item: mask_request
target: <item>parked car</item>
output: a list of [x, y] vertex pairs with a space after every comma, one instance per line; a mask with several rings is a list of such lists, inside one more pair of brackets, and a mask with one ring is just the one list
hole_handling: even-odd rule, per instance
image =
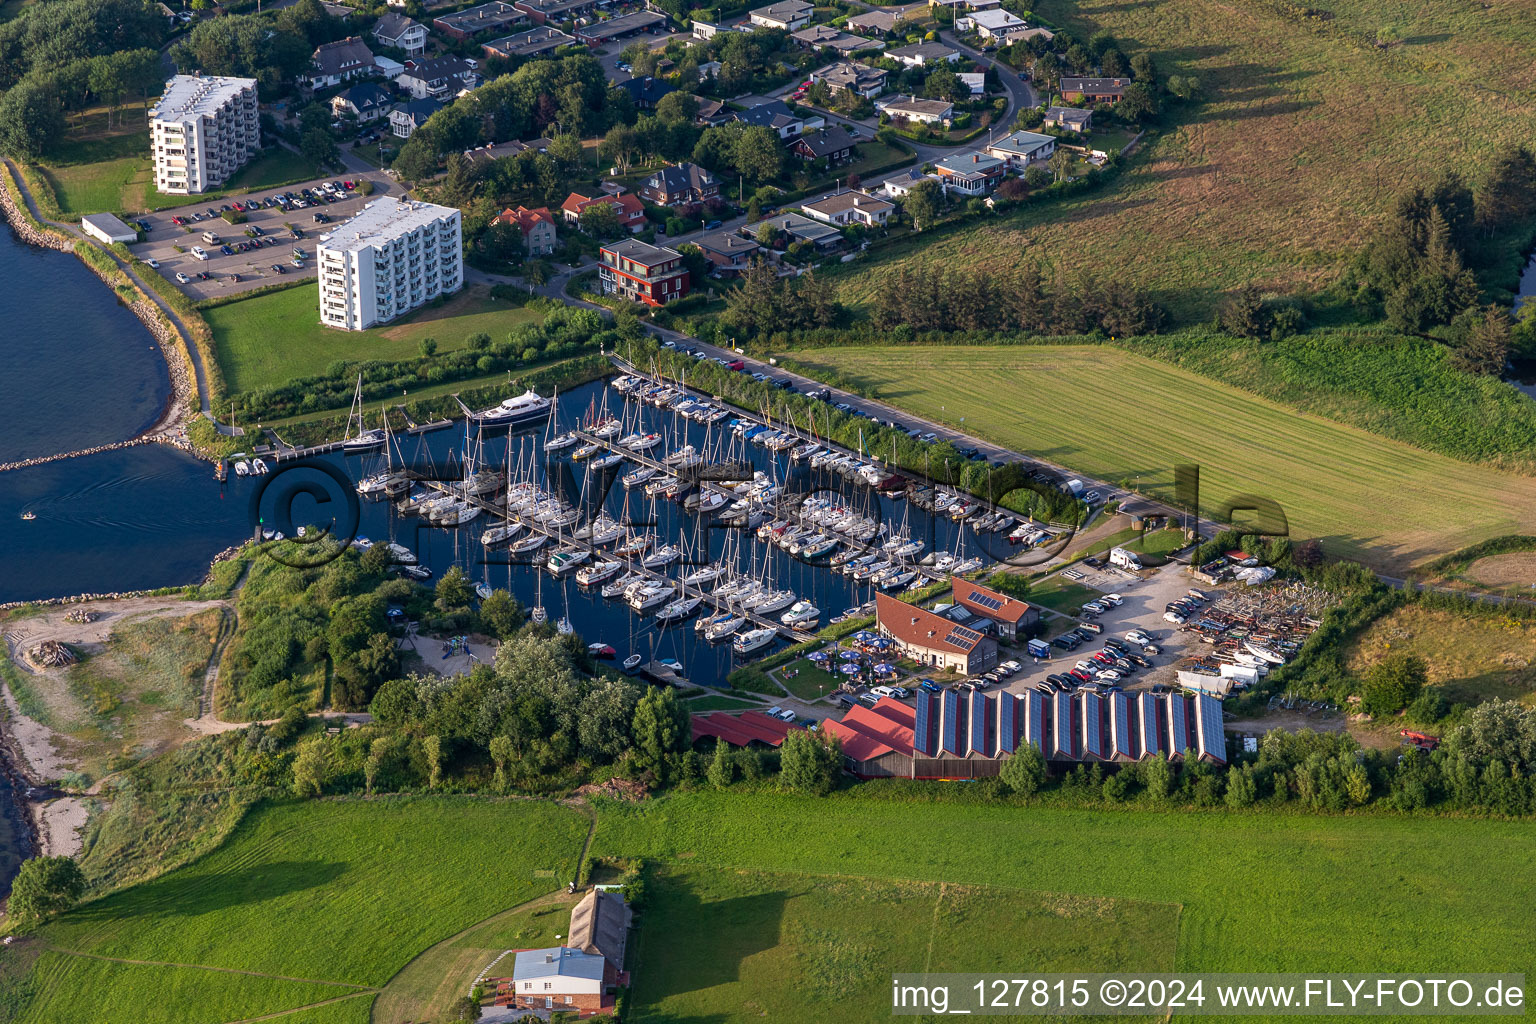
[[937, 440], [937, 433], [930, 431], [919, 434], [918, 439], [924, 442], [931, 443]]
[[1094, 557], [1089, 557], [1084, 559], [1084, 564], [1092, 568], [1097, 569], [1102, 568], [1105, 564], [1104, 560]]
[[942, 692], [942, 688], [930, 679], [924, 678], [919, 681], [919, 688], [927, 692], [934, 693], [938, 693]]
[[190, 278], [184, 273], [177, 273], [176, 278], [177, 282], [184, 285], [190, 283]]
[[147, 258], [143, 261], [145, 265], [152, 269], [158, 270], [160, 265], [159, 265], [158, 261], [152, 258]]
[[1182, 615], [1176, 612], [1171, 611], [1165, 613], [1163, 617], [1165, 621], [1178, 625], [1182, 625], [1186, 623], [1187, 619]]
[[286, 273], [286, 268], [278, 264], [273, 264], [270, 269], [280, 275]]

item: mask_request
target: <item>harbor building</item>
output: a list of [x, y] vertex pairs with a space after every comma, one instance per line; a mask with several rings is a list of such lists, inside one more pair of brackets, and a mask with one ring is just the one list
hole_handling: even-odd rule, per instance
[[256, 79], [176, 74], [167, 83], [163, 94], [150, 113], [151, 147], [156, 189], [163, 194], [197, 194], [220, 186], [254, 156], [261, 147]]
[[321, 321], [324, 326], [359, 331], [391, 320], [435, 298], [458, 290], [463, 282], [461, 213], [458, 209], [407, 199], [381, 198], [368, 203], [357, 215], [322, 237], [317, 250]]

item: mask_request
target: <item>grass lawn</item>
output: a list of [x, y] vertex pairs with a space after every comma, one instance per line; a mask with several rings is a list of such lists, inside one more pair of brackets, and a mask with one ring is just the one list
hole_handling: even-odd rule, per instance
[[890, 1020], [890, 976], [898, 972], [1005, 971], [1027, 962], [1032, 970], [1168, 971], [1174, 963], [1179, 908], [1171, 904], [1122, 899], [1071, 897], [984, 885], [723, 869], [691, 865], [659, 871], [648, 883], [648, 904], [630, 959], [635, 975], [630, 1019], [637, 1022], [784, 1020], [870, 1022]]
[[[1447, 168], [1478, 178], [1501, 147], [1529, 142], [1536, 104], [1530, 57], [1536, 37], [1527, 3], [1505, 0], [1453, 8], [1348, 0], [1326, 5], [1327, 19], [1282, 16], [1287, 5], [1258, 0], [1110, 0], [1085, 6], [1072, 0], [1044, 0], [1030, 7], [1047, 23], [1069, 28], [1080, 40], [1107, 29], [1132, 53], [1150, 51], [1162, 74], [1194, 75], [1207, 100], [1183, 112], [1150, 145], [1146, 157], [1104, 195], [974, 222], [920, 248], [878, 254], [852, 265], [840, 288], [846, 301], [868, 300], [895, 262], [1006, 269], [1027, 258], [1076, 268], [1113, 266], [1126, 279], [1148, 288], [1184, 319], [1208, 319], [1226, 293], [1249, 281], [1279, 292], [1316, 289], [1334, 281], [1371, 226], [1390, 210], [1399, 192], [1416, 183], [1430, 184]], [[1401, 30], [1403, 44], [1382, 51], [1368, 41], [1382, 26]], [[1444, 139], [1458, 123], [1480, 126], [1447, 148]]]
[[[571, 912], [580, 897], [561, 891], [499, 913], [441, 942], [416, 957], [384, 987], [373, 1012], [379, 1021], [433, 1021], [442, 1019], [452, 1003], [466, 992], [481, 970], [506, 949], [541, 948], [557, 945], [569, 929]], [[502, 964], [510, 973], [511, 964], [503, 959]]]
[[[1312, 416], [1113, 346], [974, 346], [970, 347], [846, 347], [794, 353], [801, 364], [844, 375], [902, 408], [952, 426], [965, 416], [967, 429], [994, 441], [1093, 476], [1134, 485], [1155, 496], [1172, 498], [1172, 466], [1188, 462], [1201, 466], [1201, 511], [1211, 515], [1236, 495], [1259, 494], [1280, 503], [1294, 538], [1321, 538], [1329, 551], [1397, 569], [1485, 538], [1536, 531], [1536, 480], [1453, 460], [1317, 416]], [[1134, 411], [1130, 420], [1109, 410]], [[1129, 421], [1147, 426], [1124, 430]]]
[[[932, 803], [879, 799], [879, 793], [899, 788], [876, 782], [826, 800], [765, 793], [700, 793], [602, 808], [593, 852], [686, 864], [694, 897], [657, 886], [657, 915], [671, 914], [670, 942], [650, 940], [654, 923], [643, 920], [636, 1004], [653, 1019], [726, 1021], [759, 1016], [784, 986], [826, 967], [813, 960], [800, 970], [756, 971], [755, 956], [770, 958], [786, 938], [815, 949], [814, 927], [845, 937], [843, 948], [901, 949], [902, 935], [868, 935], [861, 924], [880, 913], [861, 901], [806, 923], [790, 906], [810, 884], [753, 894], [754, 879], [733, 872], [823, 875], [889, 883], [926, 882], [962, 886], [1026, 885], [1059, 900], [1136, 901], [1177, 906], [1175, 971], [1300, 971], [1322, 962], [1332, 971], [1497, 969], [1529, 972], [1536, 967], [1536, 942], [1523, 901], [1509, 898], [1512, 884], [1530, 888], [1536, 823], [1367, 815], [1164, 813], [1135, 809], [1093, 812], [968, 803], [962, 794]], [[1127, 962], [1152, 960], [1173, 914], [1139, 922], [1129, 913], [1071, 948], [1069, 922], [1059, 923], [1054, 944], [1043, 920], [1034, 934], [1007, 919], [1015, 904], [1001, 902], [975, 924], [932, 944], [946, 971], [1031, 966], [1037, 955], [1058, 970], [1087, 966], [1119, 950], [1145, 950]], [[723, 964], [677, 955], [677, 943], [691, 943], [707, 927], [733, 955]], [[864, 1004], [848, 999], [839, 1012], [890, 1016], [883, 991]], [[776, 903], [784, 907], [781, 933], [767, 937], [739, 922], [769, 918]], [[930, 931], [933, 902], [890, 931]], [[994, 927], [1029, 951], [1018, 956], [989, 938]], [[714, 989], [729, 986], [736, 1004], [715, 1003]], [[886, 986], [896, 964], [880, 961]], [[691, 963], [696, 981], [682, 976]]]
[[1345, 659], [1350, 670], [1362, 674], [1389, 654], [1411, 653], [1422, 657], [1428, 665], [1430, 683], [1443, 686], [1451, 702], [1477, 703], [1496, 698], [1530, 701], [1536, 692], [1536, 624], [1460, 615], [1413, 605], [1395, 610], [1372, 624], [1350, 647]]
[[245, 191], [313, 179], [320, 170], [299, 154], [278, 146], [271, 146], [245, 167], [221, 189], [192, 196], [162, 195], [154, 188], [147, 129], [132, 129], [143, 122], [140, 111], [124, 108], [120, 122], [109, 129], [105, 123], [105, 111], [88, 112], [43, 165], [42, 171], [54, 189], [62, 215], [77, 215], [99, 212], [137, 213], [211, 201]]
[[[772, 672], [773, 677], [793, 695], [805, 700], [813, 700], [834, 692], [839, 684], [839, 678], [817, 666], [815, 662], [802, 658]], [[793, 672], [793, 676], [786, 676], [786, 672]]]
[[1058, 575], [1054, 575], [1045, 580], [1032, 585], [1026, 597], [1029, 601], [1065, 615], [1075, 616], [1083, 604], [1100, 596], [1100, 592], [1080, 584], [1074, 583]]
[[[539, 319], [539, 314], [493, 299], [485, 286], [471, 286], [436, 308], [427, 308], [391, 325], [358, 332], [330, 329], [319, 324], [316, 285], [309, 284], [205, 309], [204, 315], [213, 331], [216, 354], [231, 393], [284, 384], [292, 378], [320, 374], [335, 361], [375, 359], [394, 360], [417, 357], [422, 338], [435, 337], [440, 353], [463, 348], [468, 337], [482, 331], [501, 341], [513, 327]], [[462, 381], [449, 390], [464, 390]]]
[[[261, 807], [251, 813], [223, 846], [187, 867], [81, 907], [43, 929], [41, 938], [60, 953], [23, 1020], [234, 1020], [333, 998], [378, 989], [423, 949], [498, 912], [549, 892], [573, 876], [589, 822], [577, 812], [545, 802], [405, 799], [327, 802]], [[314, 1021], [361, 1020], [356, 1007], [321, 1012]], [[107, 963], [89, 956], [155, 961], [160, 967]], [[205, 968], [227, 968], [251, 974], [224, 975]]]

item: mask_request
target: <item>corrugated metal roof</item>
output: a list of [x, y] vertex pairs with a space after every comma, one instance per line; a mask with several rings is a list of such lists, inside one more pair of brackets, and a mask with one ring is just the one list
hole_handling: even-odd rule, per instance
[[515, 956], [513, 978], [518, 981], [557, 977], [579, 978], [591, 981], [602, 981], [605, 962], [604, 957], [586, 953], [581, 950], [561, 946], [542, 949], [518, 951]]

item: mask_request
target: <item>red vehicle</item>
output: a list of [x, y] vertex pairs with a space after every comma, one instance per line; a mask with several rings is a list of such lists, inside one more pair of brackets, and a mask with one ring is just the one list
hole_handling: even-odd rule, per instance
[[744, 362], [740, 359], [734, 359], [726, 362], [726, 368], [733, 371], [743, 371], [745, 367]]

